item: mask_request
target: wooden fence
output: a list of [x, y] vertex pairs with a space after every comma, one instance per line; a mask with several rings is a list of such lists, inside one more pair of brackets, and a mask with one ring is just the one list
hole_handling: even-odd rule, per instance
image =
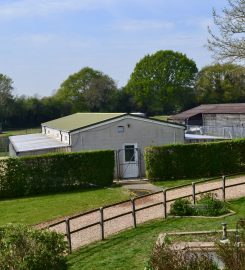
[[[233, 174], [235, 175], [222, 176], [219, 186], [211, 189], [206, 189], [201, 191], [197, 191], [198, 184], [209, 183], [213, 181], [217, 184], [219, 178], [214, 178], [206, 180], [195, 182], [188, 184], [165, 189], [160, 191], [117, 203], [96, 209], [80, 214], [71, 217], [52, 224], [47, 227], [49, 229], [64, 233], [67, 238], [70, 253], [74, 249], [97, 240], [105, 240], [105, 227], [110, 221], [114, 221], [126, 216], [127, 218], [122, 227], [120, 221], [114, 224], [114, 231], [107, 232], [108, 235], [115, 233], [123, 229], [132, 228], [136, 228], [138, 223], [157, 218], [167, 218], [168, 209], [171, 203], [180, 198], [191, 198], [195, 205], [197, 196], [204, 193], [217, 191], [221, 191], [221, 197], [225, 202], [226, 198], [226, 190], [240, 185], [244, 185], [245, 182], [241, 182], [228, 185], [227, 182], [227, 177], [238, 175], [239, 174]], [[185, 195], [172, 198], [168, 198], [171, 191], [178, 189], [184, 188], [189, 186], [191, 192]], [[83, 238], [88, 234], [86, 233], [82, 236], [77, 234], [90, 228], [96, 228], [90, 232], [92, 239], [87, 242], [79, 241], [79, 238]], [[149, 213], [147, 217], [143, 213], [140, 218], [139, 213], [147, 209], [150, 209], [158, 207], [158, 213], [154, 213], [154, 210]], [[84, 223], [84, 220], [86, 221], [84, 226], [75, 226], [71, 223], [74, 221], [80, 225]], [[107, 209], [115, 209], [114, 213], [108, 215]], [[153, 197], [154, 195], [155, 199], [147, 200], [147, 198]], [[89, 216], [88, 223], [85, 219]]]

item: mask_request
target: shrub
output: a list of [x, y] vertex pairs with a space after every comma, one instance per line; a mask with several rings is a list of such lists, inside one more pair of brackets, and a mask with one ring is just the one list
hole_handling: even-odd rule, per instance
[[53, 232], [36, 230], [32, 228], [22, 225], [8, 225], [0, 228], [0, 269], [7, 270], [41, 270], [45, 269], [54, 270], [58, 269], [61, 270], [67, 269], [66, 260], [67, 246], [63, 235]]
[[205, 194], [200, 197], [199, 201], [198, 199], [195, 205], [191, 204], [191, 203], [189, 199], [181, 198], [176, 200], [171, 206], [170, 210], [170, 214], [178, 216], [189, 216], [193, 215], [193, 216], [197, 215], [204, 216], [216, 216], [224, 214], [228, 212], [228, 207], [227, 209], [226, 203], [218, 199], [216, 194], [208, 193]]
[[222, 200], [217, 199], [217, 194], [207, 193], [201, 196], [201, 197], [197, 202], [197, 204], [196, 211], [198, 215], [207, 216], [216, 216], [224, 214], [228, 212], [228, 210], [225, 202], [221, 201]]
[[213, 260], [211, 256], [204, 250], [200, 253], [201, 252], [192, 251], [187, 247], [183, 250], [172, 248], [170, 244], [164, 242], [161, 244], [156, 245], [154, 249], [150, 259], [146, 267], [147, 270], [195, 270], [199, 269], [206, 270], [218, 270], [219, 268]]
[[245, 139], [241, 139], [239, 140], [235, 140], [197, 144], [179, 144], [159, 146], [149, 147], [145, 148], [146, 174], [149, 180], [160, 179], [174, 179], [183, 178], [206, 177], [237, 172], [243, 170], [245, 166]]
[[78, 189], [87, 185], [93, 185], [104, 186], [112, 184], [114, 168], [114, 152], [111, 150], [104, 150], [102, 151], [93, 151], [70, 153], [47, 154], [47, 155], [27, 157], [17, 158], [11, 158], [3, 160], [0, 160], [0, 197], [14, 197], [48, 193]]
[[170, 214], [180, 216], [185, 216], [192, 215], [194, 214], [194, 210], [191, 204], [190, 200], [181, 198], [176, 200], [175, 200], [173, 204], [171, 206], [170, 210]]

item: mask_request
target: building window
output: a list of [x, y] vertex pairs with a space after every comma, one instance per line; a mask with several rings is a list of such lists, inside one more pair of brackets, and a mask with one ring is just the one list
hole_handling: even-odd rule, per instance
[[67, 141], [67, 136], [64, 137], [65, 141]]
[[125, 148], [125, 162], [134, 162], [135, 160], [135, 150], [134, 145], [126, 145]]
[[117, 132], [120, 133], [124, 133], [124, 126], [118, 126], [117, 128]]

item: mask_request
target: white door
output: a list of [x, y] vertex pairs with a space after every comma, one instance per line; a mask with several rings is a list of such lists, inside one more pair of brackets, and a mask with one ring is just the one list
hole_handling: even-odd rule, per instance
[[122, 177], [125, 178], [135, 178], [139, 176], [139, 157], [138, 152], [137, 143], [130, 143], [126, 144], [123, 144], [123, 156]]

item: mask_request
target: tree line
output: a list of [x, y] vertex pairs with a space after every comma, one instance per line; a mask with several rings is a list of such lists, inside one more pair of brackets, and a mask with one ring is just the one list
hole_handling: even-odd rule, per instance
[[174, 114], [200, 104], [216, 103], [245, 102], [245, 67], [235, 64], [216, 64], [204, 67], [198, 72], [195, 62], [180, 52], [166, 51], [159, 51], [151, 55], [147, 55], [138, 62], [125, 87], [118, 88], [114, 80], [106, 74], [88, 67], [86, 67], [68, 77], [53, 96], [40, 98], [36, 97], [16, 96], [13, 95], [13, 81], [6, 75], [0, 74], [0, 122], [4, 128], [25, 128], [38, 126], [43, 122], [77, 112], [143, 112], [148, 115], [167, 114]]
[[90, 67], [85, 67], [65, 79], [53, 96], [40, 98], [35, 97], [17, 96], [13, 95], [13, 80], [6, 75], [0, 73], [0, 124], [5, 128], [25, 128], [38, 126], [43, 122], [77, 112], [143, 112], [148, 115], [167, 114], [174, 114], [200, 104], [216, 103], [245, 102], [245, 69], [244, 65], [245, 55], [245, 41], [244, 37], [245, 31], [245, 0], [228, 0], [228, 7], [223, 9], [223, 14], [219, 15], [213, 10], [213, 19], [218, 31], [209, 29], [210, 37], [208, 41], [208, 47], [218, 62], [203, 68], [199, 71], [194, 60], [190, 59], [184, 54], [170, 50], [161, 50], [149, 55], [144, 56], [136, 65], [125, 87], [118, 88], [114, 80], [106, 74]]

